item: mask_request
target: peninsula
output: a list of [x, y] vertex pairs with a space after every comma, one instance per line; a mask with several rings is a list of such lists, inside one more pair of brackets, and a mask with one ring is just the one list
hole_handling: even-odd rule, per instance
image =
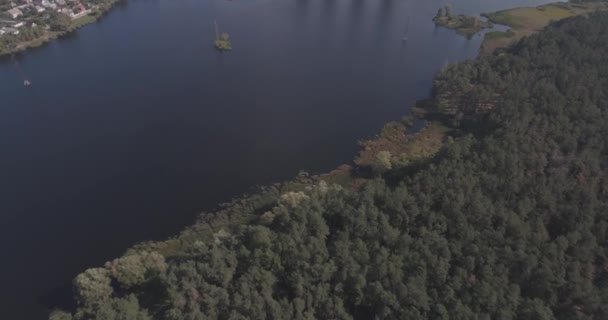
[[0, 56], [10, 54], [30, 48], [39, 46], [45, 43], [93, 22], [94, 22], [120, 0], [0, 0]]
[[510, 27], [509, 31], [494, 31], [486, 33], [482, 47], [482, 52], [489, 53], [501, 48], [506, 48], [515, 43], [524, 37], [539, 32], [552, 22], [579, 15], [586, 15], [592, 12], [608, 10], [608, 3], [605, 1], [590, 1], [572, 2], [560, 2], [534, 7], [520, 7], [491, 13], [483, 14], [490, 22], [503, 25]]

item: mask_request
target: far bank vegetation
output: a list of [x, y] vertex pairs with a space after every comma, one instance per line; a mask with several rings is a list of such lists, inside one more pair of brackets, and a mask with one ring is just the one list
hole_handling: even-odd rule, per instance
[[458, 33], [466, 36], [471, 37], [480, 31], [487, 28], [492, 28], [493, 26], [492, 22], [483, 21], [478, 17], [462, 15], [453, 15], [452, 11], [450, 6], [446, 6], [439, 9], [436, 15], [433, 19], [436, 25], [455, 30]]

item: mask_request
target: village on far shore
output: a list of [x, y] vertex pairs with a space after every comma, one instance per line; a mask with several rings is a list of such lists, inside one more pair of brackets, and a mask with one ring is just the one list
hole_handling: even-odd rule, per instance
[[[91, 13], [97, 6], [89, 2], [77, 0], [16, 0], [9, 3], [10, 9], [4, 11], [0, 20], [0, 37], [8, 34], [17, 35], [25, 28], [30, 28], [38, 26], [40, 22], [50, 18], [50, 13], [55, 12], [65, 14], [73, 20], [83, 17]], [[51, 25], [47, 24], [43, 26], [49, 30]]]
[[120, 0], [0, 0], [0, 56], [14, 53], [42, 45], [65, 34], [75, 30], [83, 26], [94, 22]]

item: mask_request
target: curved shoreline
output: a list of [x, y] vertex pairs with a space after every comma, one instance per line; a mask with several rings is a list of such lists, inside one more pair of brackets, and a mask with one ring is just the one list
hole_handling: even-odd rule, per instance
[[97, 22], [101, 19], [113, 9], [115, 5], [126, 0], [112, 0], [111, 3], [104, 7], [100, 7], [98, 11], [73, 20], [71, 25], [68, 30], [59, 32], [53, 31], [46, 31], [44, 35], [41, 37], [27, 41], [18, 43], [15, 47], [10, 50], [0, 52], [0, 58], [28, 51], [28, 50], [41, 47], [55, 40], [57, 40], [74, 32], [83, 27]]
[[597, 11], [607, 10], [608, 8], [605, 2], [585, 2], [581, 3], [561, 2], [557, 2], [534, 7], [520, 7], [488, 13], [481, 14], [485, 17], [492, 23], [509, 27], [510, 29], [506, 31], [490, 31], [485, 36], [481, 46], [481, 54], [491, 53], [498, 49], [503, 49], [508, 47], [525, 37], [538, 32], [542, 30], [551, 23], [575, 16], [588, 14]]
[[[353, 179], [353, 172], [364, 173], [361, 167], [342, 166], [330, 173], [318, 176], [310, 177], [304, 174], [285, 183], [272, 186], [262, 189], [262, 192], [249, 196], [242, 197], [214, 213], [202, 215], [200, 220], [182, 232], [179, 236], [165, 241], [143, 242], [132, 247], [129, 251], [158, 251], [164, 255], [171, 256], [171, 252], [179, 251], [181, 245], [190, 244], [190, 240], [206, 238], [211, 241], [221, 233], [222, 227], [228, 227], [232, 225], [244, 223], [255, 216], [236, 216], [232, 214], [231, 207], [256, 206], [263, 201], [263, 197], [278, 198], [287, 193], [298, 193], [308, 187], [313, 188], [322, 181], [333, 179], [333, 183], [353, 188], [359, 188], [364, 181]], [[382, 143], [382, 138], [391, 141], [395, 139], [404, 139], [414, 143], [413, 147], [416, 147], [415, 143], [425, 143], [425, 141], [416, 139], [415, 137], [424, 137], [428, 127], [413, 135], [407, 137], [399, 127], [396, 131], [387, 130], [369, 142]], [[434, 114], [429, 114], [424, 118], [430, 120]], [[264, 210], [264, 206], [255, 208], [256, 211]], [[425, 156], [422, 160], [429, 160]], [[443, 141], [444, 135], [439, 139]], [[402, 125], [396, 122], [396, 126]], [[339, 182], [335, 181], [343, 179]]]
[[[382, 131], [371, 138], [360, 142], [361, 148], [349, 164], [340, 164], [332, 171], [315, 175], [311, 175], [303, 171], [292, 179], [264, 186], [258, 186], [255, 191], [234, 197], [231, 201], [219, 204], [213, 211], [200, 213], [195, 221], [176, 235], [165, 240], [145, 240], [128, 247], [122, 257], [140, 252], [158, 252], [167, 258], [175, 256], [183, 247], [201, 239], [213, 241], [222, 230], [241, 225], [258, 218], [265, 209], [263, 203], [275, 201], [286, 194], [306, 192], [327, 184], [355, 190], [362, 188], [370, 180], [369, 171], [383, 160], [372, 157], [381, 150], [392, 149], [410, 152], [397, 155], [391, 154], [392, 160], [401, 155], [399, 161], [405, 162], [404, 169], [410, 169], [431, 161], [444, 144], [455, 136], [454, 128], [445, 125], [447, 112], [437, 109], [433, 99], [440, 101], [442, 97], [432, 95], [428, 98], [419, 100], [412, 106], [412, 116], [405, 117], [402, 121], [389, 121]], [[416, 132], [410, 134], [409, 130], [413, 116], [427, 124]], [[554, 3], [535, 7], [518, 7], [497, 12], [504, 12], [558, 5], [563, 3]], [[235, 214], [235, 208], [249, 208], [257, 214]], [[487, 17], [495, 25], [514, 26], [494, 21]], [[478, 60], [483, 53], [483, 42], [479, 54], [474, 60]], [[503, 31], [489, 31], [486, 35], [490, 33]], [[486, 17], [494, 13], [481, 15]]]
[[[431, 162], [444, 145], [458, 136], [458, 130], [447, 124], [450, 114], [439, 107], [444, 97], [432, 95], [428, 98], [419, 100], [414, 103], [411, 114], [400, 121], [391, 121], [386, 123], [382, 131], [369, 139], [360, 141], [360, 149], [349, 164], [340, 164], [330, 172], [312, 175], [302, 171], [299, 175], [289, 180], [258, 188], [253, 193], [236, 196], [230, 202], [219, 204], [217, 209], [199, 214], [196, 221], [171, 238], [159, 241], [142, 241], [126, 249], [124, 256], [141, 252], [157, 252], [166, 257], [175, 256], [185, 246], [191, 245], [193, 241], [204, 239], [211, 241], [224, 230], [256, 220], [265, 207], [259, 203], [279, 199], [286, 194], [307, 192], [320, 186], [335, 185], [341, 188], [356, 190], [362, 189], [367, 182], [372, 181], [370, 173], [386, 162], [375, 156], [389, 149], [390, 162], [398, 163], [400, 170], [413, 170]], [[425, 122], [424, 127], [417, 131], [410, 133], [413, 117]], [[243, 215], [236, 215], [234, 208], [250, 208], [257, 214]], [[485, 39], [475, 60], [479, 60], [484, 53]], [[516, 11], [530, 7], [519, 7], [502, 11]], [[554, 6], [562, 3], [554, 3], [536, 7]], [[496, 26], [500, 25], [509, 26], [495, 21], [491, 21]], [[504, 31], [490, 31], [483, 36], [490, 33]]]
[[[436, 26], [453, 30], [458, 34], [470, 38], [477, 34], [483, 35], [484, 39], [481, 45], [480, 54], [487, 54], [499, 49], [504, 49], [515, 43], [524, 37], [540, 31], [553, 22], [580, 15], [585, 15], [595, 11], [608, 10], [608, 4], [601, 2], [584, 2], [580, 3], [564, 2], [555, 2], [533, 7], [518, 7], [487, 13], [479, 14], [484, 20], [480, 20], [478, 16], [456, 15], [451, 14], [448, 6], [441, 8], [433, 19]], [[507, 30], [494, 30], [498, 26]]]
[[[592, 122], [598, 133], [608, 123], [580, 117], [565, 97], [557, 105], [570, 113], [557, 112], [547, 106], [534, 126], [527, 115], [553, 103], [550, 99], [528, 104], [530, 97], [516, 93], [526, 92], [545, 76], [543, 48], [535, 45], [544, 32], [520, 43], [535, 51], [530, 57], [511, 51], [452, 66], [438, 75], [437, 92], [426, 106], [428, 120], [437, 115], [436, 122], [444, 121], [453, 131], [446, 140], [443, 157], [431, 157], [431, 163], [394, 163], [385, 144], [408, 144], [403, 138], [410, 120], [387, 125], [379, 138], [380, 148], [362, 143], [372, 151], [372, 172], [368, 175], [362, 170], [355, 172], [370, 187], [348, 192], [343, 184], [330, 183], [304, 174], [285, 184], [271, 186], [232, 202], [216, 213], [204, 216], [176, 238], [137, 245], [121, 257], [106, 263], [103, 268], [89, 269], [75, 279], [76, 296], [82, 306], [76, 319], [91, 319], [101, 311], [122, 315], [127, 311], [141, 319], [183, 319], [187, 315], [226, 314], [225, 318], [256, 313], [256, 318], [267, 318], [269, 314], [301, 314], [303, 309], [296, 304], [309, 299], [309, 318], [335, 318], [338, 309], [343, 319], [356, 319], [364, 304], [366, 317], [388, 309], [385, 296], [394, 297], [396, 309], [382, 315], [388, 318], [417, 313], [421, 319], [434, 314], [427, 301], [443, 306], [440, 315], [448, 313], [448, 308], [460, 313], [462, 318], [472, 318], [475, 314], [495, 315], [497, 296], [510, 315], [552, 314], [563, 309], [565, 304], [552, 298], [570, 282], [567, 273], [553, 271], [575, 269], [574, 284], [584, 289], [584, 295], [575, 290], [565, 300], [572, 313], [583, 311], [590, 315], [602, 314], [601, 302], [592, 301], [586, 305], [578, 296], [598, 296], [597, 289], [607, 290], [606, 283], [591, 283], [593, 270], [605, 270], [605, 261], [595, 259], [603, 253], [606, 235], [602, 178], [606, 169], [590, 159], [604, 155], [601, 140], [581, 151], [562, 140], [562, 131], [573, 132], [574, 141], [590, 141], [584, 137], [597, 133], [573, 130]], [[550, 26], [562, 35], [547, 46], [572, 40], [572, 48], [579, 44], [569, 28], [585, 26], [585, 18], [578, 17], [563, 24]], [[606, 56], [587, 50], [594, 60], [576, 76], [599, 90], [606, 90], [597, 79], [585, 76]], [[473, 121], [466, 124], [442, 106], [471, 92], [474, 99], [462, 99], [460, 114], [467, 113]], [[494, 92], [512, 92], [504, 98], [505, 115], [493, 121], [482, 116], [496, 107]], [[537, 213], [549, 207], [553, 217], [570, 216], [579, 208], [585, 222], [576, 224], [569, 219], [551, 220]], [[530, 271], [522, 279], [520, 269], [503, 266], [519, 266], [522, 261], [531, 261], [536, 269], [559, 277], [539, 276]], [[468, 72], [472, 65], [480, 70], [489, 65], [494, 73], [486, 78], [505, 79], [494, 83]], [[514, 81], [500, 75], [511, 72], [503, 65], [517, 65], [522, 73], [513, 78], [527, 81]], [[530, 280], [550, 289], [551, 295], [536, 296], [535, 287], [526, 287]], [[482, 285], [487, 300], [468, 299], [468, 292], [478, 292], [477, 281]], [[433, 295], [432, 290], [448, 291], [455, 287], [464, 300], [450, 296]], [[590, 276], [580, 278], [578, 266], [589, 262]], [[71, 314], [59, 311], [50, 316], [52, 320], [71, 319]], [[353, 278], [343, 274], [359, 276], [357, 291], [348, 289]], [[337, 301], [325, 309], [324, 298], [333, 293]], [[536, 258], [547, 249], [556, 254], [544, 261]], [[576, 256], [577, 248], [593, 248], [584, 256]], [[592, 37], [584, 42], [585, 48], [595, 49]], [[250, 307], [271, 304], [277, 305], [269, 310]], [[306, 292], [318, 292], [319, 299], [307, 298]], [[596, 111], [594, 103], [590, 103], [583, 114]], [[530, 312], [531, 301], [540, 306], [539, 311]], [[580, 235], [590, 231], [589, 241], [582, 241]], [[550, 70], [558, 70], [562, 61], [557, 60]], [[493, 257], [476, 265], [475, 258]], [[547, 90], [539, 96], [556, 94], [557, 90]], [[407, 293], [421, 291], [419, 300]], [[572, 198], [558, 196], [566, 192], [577, 195]], [[391, 283], [411, 285], [402, 290]], [[422, 261], [407, 266], [399, 261]], [[604, 228], [592, 229], [597, 222], [604, 223]], [[545, 269], [549, 264], [566, 268]], [[358, 294], [357, 299], [348, 299], [351, 292]], [[411, 173], [428, 170], [414, 178]], [[441, 268], [431, 269], [437, 262], [441, 261]], [[584, 170], [573, 170], [587, 162]], [[408, 276], [420, 273], [420, 280]], [[395, 268], [385, 268], [393, 260]], [[530, 111], [517, 109], [524, 104]], [[537, 183], [539, 178], [549, 182]], [[523, 256], [516, 251], [530, 253]]]

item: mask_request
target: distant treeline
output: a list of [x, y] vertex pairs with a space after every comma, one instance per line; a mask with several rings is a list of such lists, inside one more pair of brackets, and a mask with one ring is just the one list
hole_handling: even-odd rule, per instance
[[73, 281], [78, 310], [52, 313], [51, 319], [168, 319], [531, 319], [608, 319], [608, 13], [599, 13], [586, 17], [578, 17], [553, 24], [544, 31], [524, 39], [506, 52], [447, 67], [436, 79], [431, 112], [453, 130], [439, 151], [425, 161], [398, 164], [384, 151], [364, 183], [340, 185], [305, 176], [286, 184], [271, 187], [227, 205], [217, 213], [202, 216], [199, 222], [175, 238], [162, 242], [140, 244], [106, 266], [87, 270]]

